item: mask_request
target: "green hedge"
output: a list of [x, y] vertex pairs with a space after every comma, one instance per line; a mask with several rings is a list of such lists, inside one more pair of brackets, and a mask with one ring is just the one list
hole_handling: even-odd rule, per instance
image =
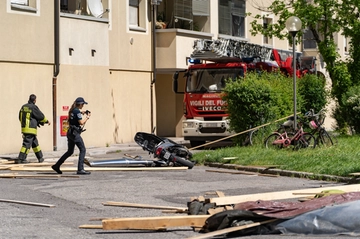
[[[246, 74], [245, 78], [240, 78], [233, 81], [229, 80], [226, 85], [223, 98], [228, 104], [227, 108], [229, 115], [231, 131], [240, 132], [258, 126], [293, 114], [293, 78], [284, 76], [283, 74], [262, 72], [261, 74], [251, 72]], [[326, 100], [325, 81], [313, 75], [309, 75], [297, 80], [297, 111], [304, 113], [312, 108], [317, 111], [326, 106]]]

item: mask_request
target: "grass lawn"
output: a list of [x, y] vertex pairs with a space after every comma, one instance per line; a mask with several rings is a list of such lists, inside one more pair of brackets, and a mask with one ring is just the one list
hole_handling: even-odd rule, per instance
[[285, 170], [298, 171], [319, 174], [324, 174], [348, 177], [350, 173], [360, 172], [360, 136], [338, 136], [336, 145], [330, 147], [326, 147], [310, 149], [293, 150], [289, 148], [281, 149], [267, 149], [262, 145], [244, 147], [236, 146], [216, 149], [214, 150], [205, 150], [194, 154], [193, 158], [197, 163], [202, 164], [206, 162], [224, 162], [223, 158], [228, 157], [237, 157], [237, 159], [230, 160], [228, 163], [242, 165], [256, 165], [260, 166], [265, 165], [279, 165], [277, 168]]

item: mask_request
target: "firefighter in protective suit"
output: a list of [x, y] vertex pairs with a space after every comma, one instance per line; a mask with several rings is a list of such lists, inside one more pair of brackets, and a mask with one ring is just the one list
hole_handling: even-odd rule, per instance
[[46, 124], [50, 125], [50, 122], [46, 118], [39, 108], [35, 105], [36, 101], [36, 95], [30, 94], [28, 103], [22, 106], [19, 112], [19, 120], [21, 124], [21, 131], [23, 135], [23, 143], [17, 160], [15, 160], [15, 164], [16, 163], [24, 164], [22, 163], [29, 163], [26, 159], [29, 152], [30, 148], [32, 148], [37, 158], [39, 163], [44, 161], [42, 152], [39, 145], [37, 138], [37, 127]]

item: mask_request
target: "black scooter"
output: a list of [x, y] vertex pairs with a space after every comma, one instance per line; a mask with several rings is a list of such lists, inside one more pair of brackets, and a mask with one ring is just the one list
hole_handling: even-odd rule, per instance
[[194, 167], [194, 162], [190, 161], [192, 157], [192, 153], [188, 150], [186, 146], [181, 145], [169, 139], [156, 136], [157, 135], [153, 134], [142, 132], [137, 132], [134, 138], [135, 142], [145, 150], [154, 155], [154, 158], [157, 158], [159, 160], [154, 160], [155, 166], [185, 166], [190, 169]]

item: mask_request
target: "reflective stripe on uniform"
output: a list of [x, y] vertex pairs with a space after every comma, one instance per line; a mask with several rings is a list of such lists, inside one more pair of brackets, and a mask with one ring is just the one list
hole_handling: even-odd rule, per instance
[[26, 154], [28, 154], [30, 149], [28, 149], [25, 147], [21, 147], [20, 152]]
[[40, 146], [36, 146], [38, 147], [33, 148], [34, 153], [40, 152], [41, 150]]
[[28, 134], [32, 134], [36, 135], [37, 133], [37, 129], [35, 128], [36, 129], [32, 128], [22, 128], [22, 133]]

